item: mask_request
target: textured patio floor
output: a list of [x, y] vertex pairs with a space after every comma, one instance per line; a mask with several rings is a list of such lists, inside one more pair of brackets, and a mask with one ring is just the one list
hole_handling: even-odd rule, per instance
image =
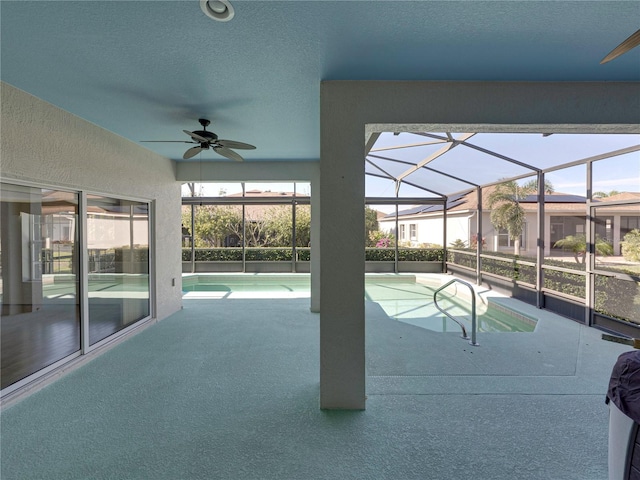
[[608, 409], [604, 402], [610, 371], [619, 354], [629, 348], [601, 340], [598, 331], [519, 303], [527, 313], [540, 317], [534, 333], [479, 333], [480, 347], [473, 347], [453, 333], [436, 333], [389, 319], [376, 303], [367, 302], [367, 411], [320, 411], [319, 406], [319, 315], [309, 312], [309, 299], [187, 299], [183, 310], [135, 336], [57, 382], [4, 411], [1, 420], [1, 479], [343, 479], [606, 480]]

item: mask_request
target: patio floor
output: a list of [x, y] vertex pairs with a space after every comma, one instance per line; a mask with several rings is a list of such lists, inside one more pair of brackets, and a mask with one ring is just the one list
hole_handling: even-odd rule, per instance
[[185, 299], [183, 310], [138, 334], [51, 385], [2, 412], [1, 475], [2, 479], [398, 479], [477, 480], [550, 479], [603, 480], [607, 478], [608, 409], [604, 401], [611, 369], [619, 354], [630, 348], [601, 340], [599, 331], [512, 300], [522, 312], [540, 318], [535, 333], [479, 333], [479, 347], [473, 347], [453, 333], [437, 333], [389, 319], [378, 305], [367, 301], [367, 409], [363, 411], [320, 411], [319, 406], [319, 315], [309, 313], [309, 298], [297, 299]]

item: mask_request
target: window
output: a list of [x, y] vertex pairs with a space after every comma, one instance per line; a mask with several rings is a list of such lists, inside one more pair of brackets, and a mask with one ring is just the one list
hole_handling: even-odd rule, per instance
[[410, 240], [411, 240], [415, 241], [417, 238], [417, 225], [415, 224], [411, 224], [409, 225], [410, 233]]
[[[510, 238], [507, 229], [500, 229], [498, 232], [498, 247], [514, 247], [514, 241]], [[526, 249], [526, 241], [525, 243], [527, 229], [527, 225], [525, 224], [522, 234], [519, 236], [520, 244], [520, 248]]]
[[405, 240], [406, 236], [405, 227], [407, 227], [403, 224], [401, 224], [400, 226], [399, 224], [400, 232], [400, 240]]

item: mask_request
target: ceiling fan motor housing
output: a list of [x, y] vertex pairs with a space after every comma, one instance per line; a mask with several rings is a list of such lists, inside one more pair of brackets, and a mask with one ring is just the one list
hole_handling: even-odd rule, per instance
[[199, 131], [193, 131], [192, 133], [196, 134], [197, 135], [210, 141], [210, 142], [214, 141], [218, 139], [218, 136], [214, 133], [209, 131], [203, 130]]

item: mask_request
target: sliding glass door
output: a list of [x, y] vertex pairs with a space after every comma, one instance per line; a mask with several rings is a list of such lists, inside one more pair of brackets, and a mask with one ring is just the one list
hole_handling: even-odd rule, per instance
[[147, 203], [119, 199], [92, 195], [87, 195], [87, 248], [88, 268], [89, 344], [94, 344], [150, 314], [149, 265], [149, 208]]
[[151, 312], [149, 266], [150, 204], [146, 202], [1, 182], [0, 187], [0, 287], [1, 315], [0, 378], [3, 395], [70, 359], [87, 352], [112, 335], [149, 316]]
[[74, 193], [2, 183], [0, 190], [0, 261], [1, 273], [0, 293], [1, 301], [1, 385], [2, 389], [31, 375], [80, 350], [80, 328], [78, 246], [78, 195]]

